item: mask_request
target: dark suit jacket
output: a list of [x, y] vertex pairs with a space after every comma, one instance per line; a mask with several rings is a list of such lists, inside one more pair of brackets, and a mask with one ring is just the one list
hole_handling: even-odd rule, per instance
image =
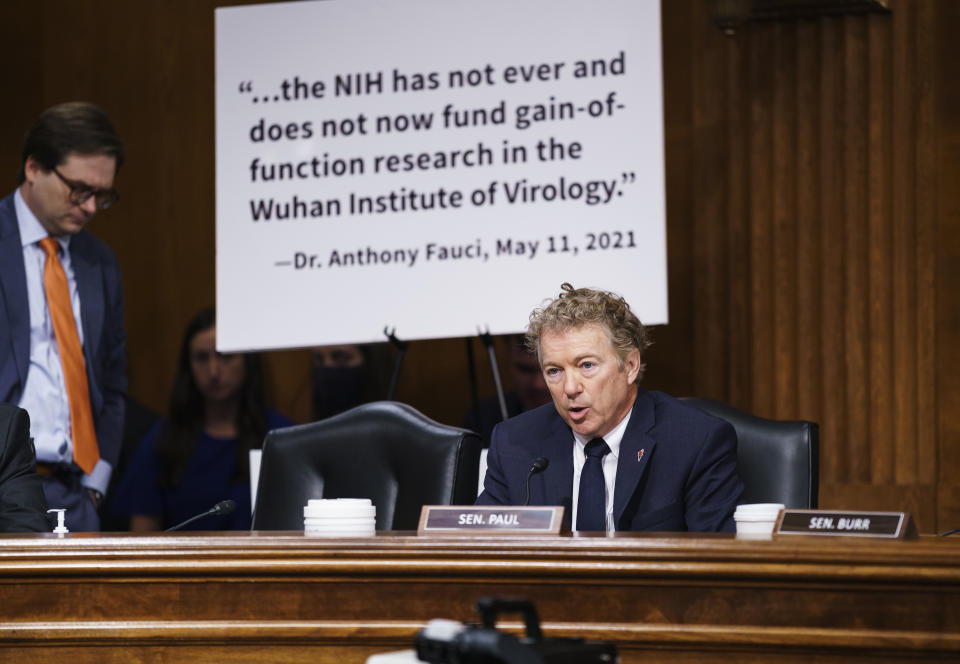
[[[727, 422], [706, 414], [660, 392], [639, 390], [620, 448], [614, 492], [614, 522], [618, 531], [735, 531], [733, 513], [743, 491], [743, 485], [736, 472], [736, 433]], [[523, 505], [526, 477], [535, 459], [542, 456], [549, 460], [548, 468], [531, 478], [531, 505], [564, 505], [568, 527], [572, 503], [573, 479], [573, 434], [551, 403], [500, 423], [494, 430], [488, 456], [488, 465], [483, 492], [477, 500], [478, 504]]]
[[34, 450], [29, 435], [30, 426], [27, 412], [10, 404], [0, 403], [0, 532], [51, 532], [51, 527], [46, 514], [47, 504], [43, 492], [41, 478], [36, 474]]
[[[81, 231], [70, 239], [70, 254], [79, 293], [84, 341], [83, 346], [93, 415], [101, 457], [116, 468], [121, 445], [126, 385], [126, 337], [123, 314], [123, 297], [120, 270], [114, 254], [108, 247], [86, 231]], [[23, 253], [15, 211], [14, 198], [12, 194], [0, 201], [0, 402], [19, 403], [26, 380], [29, 364], [30, 326]]]

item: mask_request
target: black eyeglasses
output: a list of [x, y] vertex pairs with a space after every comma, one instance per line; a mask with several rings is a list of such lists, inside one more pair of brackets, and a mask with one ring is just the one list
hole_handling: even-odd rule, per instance
[[69, 180], [64, 176], [55, 167], [51, 170], [58, 176], [61, 181], [69, 187], [70, 191], [69, 201], [75, 205], [81, 205], [92, 197], [95, 197], [96, 208], [101, 211], [108, 208], [119, 200], [119, 194], [114, 188], [102, 189], [94, 188], [82, 182]]

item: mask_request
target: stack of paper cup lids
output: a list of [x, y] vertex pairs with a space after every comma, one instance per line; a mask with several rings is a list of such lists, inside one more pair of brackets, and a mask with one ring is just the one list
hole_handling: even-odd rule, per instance
[[306, 535], [321, 537], [365, 537], [374, 535], [376, 510], [370, 499], [340, 498], [336, 499], [310, 499], [304, 509], [304, 529]]
[[737, 507], [734, 515], [738, 538], [755, 539], [771, 539], [775, 524], [780, 512], [786, 506], [776, 503], [759, 503], [757, 504], [744, 504]]

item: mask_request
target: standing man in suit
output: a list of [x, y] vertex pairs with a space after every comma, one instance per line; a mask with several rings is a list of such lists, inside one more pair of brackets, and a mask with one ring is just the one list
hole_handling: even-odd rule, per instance
[[50, 508], [66, 508], [67, 527], [73, 531], [99, 531], [98, 511], [120, 451], [126, 383], [126, 341], [120, 268], [111, 250], [84, 229], [94, 214], [118, 201], [113, 180], [124, 158], [124, 146], [105, 113], [91, 103], [74, 102], [57, 105], [45, 111], [26, 134], [17, 189], [0, 202], [0, 400], [16, 404], [29, 412], [43, 489]]
[[10, 404], [0, 403], [0, 532], [49, 532], [51, 527], [46, 514], [47, 509], [40, 478], [35, 471], [35, 456], [30, 437], [30, 422], [27, 412]]
[[563, 505], [575, 531], [734, 531], [733, 513], [744, 488], [736, 472], [736, 434], [730, 425], [662, 393], [645, 391], [638, 387], [644, 368], [642, 353], [649, 344], [646, 331], [623, 298], [608, 292], [575, 288], [565, 283], [559, 296], [531, 314], [526, 341], [537, 354], [553, 402], [500, 423], [493, 431], [484, 488], [477, 504], [523, 505], [529, 476], [531, 505]]

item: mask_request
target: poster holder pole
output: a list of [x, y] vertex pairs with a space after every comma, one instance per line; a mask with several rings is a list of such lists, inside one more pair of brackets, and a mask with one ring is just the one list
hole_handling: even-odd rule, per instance
[[508, 419], [508, 411], [506, 405], [505, 398], [499, 373], [495, 353], [493, 338], [488, 329], [486, 332], [481, 332], [478, 327], [478, 335], [481, 341], [486, 347], [495, 384], [502, 420]]
[[395, 363], [394, 371], [391, 380], [386, 398], [388, 400], [393, 400], [398, 380], [403, 359], [408, 346], [408, 342], [403, 341], [395, 336], [396, 328], [390, 331], [389, 327], [385, 327], [384, 332], [391, 344], [397, 349], [398, 353]]
[[474, 422], [479, 423], [480, 419], [478, 384], [475, 356], [473, 346], [473, 337], [465, 337], [465, 343], [467, 360], [469, 384], [471, 397], [471, 411]]

